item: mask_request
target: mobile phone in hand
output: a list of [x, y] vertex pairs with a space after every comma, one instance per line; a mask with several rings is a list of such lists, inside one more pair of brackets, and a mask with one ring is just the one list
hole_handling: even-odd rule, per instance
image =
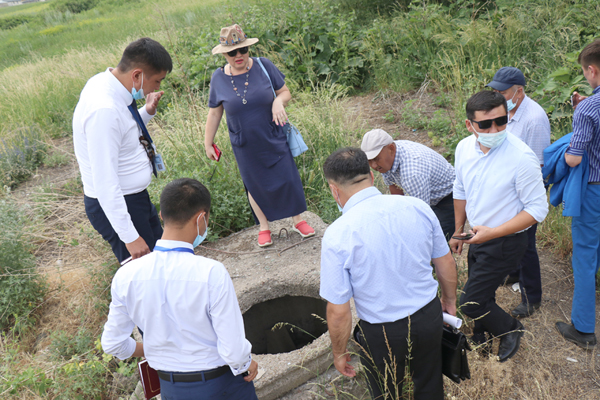
[[474, 235], [470, 233], [467, 234], [463, 236], [463, 235], [452, 236], [452, 239], [461, 240], [467, 240], [471, 239]]
[[222, 154], [221, 150], [217, 147], [217, 145], [213, 143], [212, 145], [214, 150], [215, 150], [216, 156], [216, 161], [219, 161]]

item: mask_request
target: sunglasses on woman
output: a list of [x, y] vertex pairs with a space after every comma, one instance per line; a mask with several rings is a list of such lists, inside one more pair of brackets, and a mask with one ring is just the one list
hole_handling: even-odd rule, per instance
[[246, 46], [238, 49], [237, 49], [227, 52], [227, 55], [231, 57], [236, 57], [238, 50], [241, 55], [242, 55], [246, 54], [248, 51], [248, 47]]
[[498, 127], [506, 125], [508, 121], [508, 116], [507, 115], [493, 119], [479, 121], [471, 120], [469, 121], [476, 123], [479, 127], [479, 128], [483, 130], [492, 128], [492, 123], [496, 122], [495, 123]]

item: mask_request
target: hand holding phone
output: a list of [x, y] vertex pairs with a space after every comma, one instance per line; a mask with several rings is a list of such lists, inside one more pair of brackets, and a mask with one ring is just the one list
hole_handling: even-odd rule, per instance
[[468, 234], [452, 236], [452, 239], [461, 240], [468, 240], [470, 239], [475, 235], [471, 233], [466, 233]]
[[216, 159], [217, 163], [219, 161], [222, 154], [221, 150], [217, 147], [217, 145], [213, 143], [212, 146], [216, 154]]

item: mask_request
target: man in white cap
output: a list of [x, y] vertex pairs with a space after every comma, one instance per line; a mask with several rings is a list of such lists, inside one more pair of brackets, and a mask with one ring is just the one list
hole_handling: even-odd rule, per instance
[[[543, 156], [543, 150], [550, 145], [550, 123], [546, 113], [540, 105], [526, 95], [524, 91], [526, 81], [522, 72], [517, 67], [502, 67], [495, 74], [492, 81], [486, 85], [503, 95], [507, 102], [509, 121], [506, 128], [508, 132], [516, 136], [528, 145], [534, 151], [542, 167], [544, 163]], [[530, 316], [541, 306], [542, 288], [540, 265], [536, 247], [536, 237], [537, 223], [527, 230], [529, 243], [518, 269], [512, 272], [506, 279], [506, 283], [520, 282], [521, 302], [511, 313], [514, 317], [520, 318]]]
[[432, 208], [440, 223], [447, 240], [454, 231], [454, 211], [452, 191], [455, 178], [455, 172], [453, 166], [442, 156], [426, 146], [415, 142], [404, 140], [394, 141], [388, 133], [381, 129], [374, 129], [365, 134], [362, 141], [361, 148], [366, 154], [371, 168], [381, 173], [385, 184], [389, 186], [391, 194], [407, 195], [421, 199]]

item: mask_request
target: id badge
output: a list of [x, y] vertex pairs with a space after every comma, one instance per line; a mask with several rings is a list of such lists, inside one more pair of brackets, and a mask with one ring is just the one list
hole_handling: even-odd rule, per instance
[[157, 153], [158, 154], [155, 154], [154, 162], [157, 172], [165, 172], [166, 170], [166, 168], [163, 160], [161, 155]]

